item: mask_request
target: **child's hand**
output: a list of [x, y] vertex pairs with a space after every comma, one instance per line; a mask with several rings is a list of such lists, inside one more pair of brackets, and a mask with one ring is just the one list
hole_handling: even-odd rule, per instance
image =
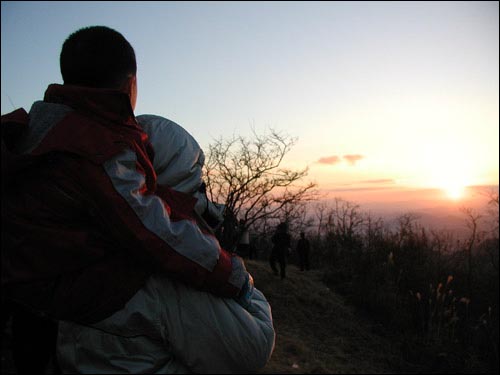
[[248, 272], [245, 279], [245, 281], [239, 294], [235, 299], [240, 305], [246, 309], [251, 305], [251, 303], [254, 291], [254, 285], [253, 278]]

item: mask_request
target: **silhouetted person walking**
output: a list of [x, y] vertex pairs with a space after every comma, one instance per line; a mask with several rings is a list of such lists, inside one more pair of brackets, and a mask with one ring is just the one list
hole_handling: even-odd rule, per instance
[[298, 242], [297, 247], [297, 252], [299, 256], [300, 271], [309, 270], [310, 265], [309, 264], [310, 245], [309, 240], [305, 238], [305, 233], [303, 232], [302, 231], [300, 235], [301, 237]]
[[[290, 236], [287, 232], [287, 223], [280, 223], [277, 227], [276, 231], [272, 238], [273, 246], [270, 259], [270, 265], [275, 275], [280, 275], [283, 280], [286, 276], [286, 255], [291, 243]], [[276, 261], [278, 261], [280, 265], [280, 272], [279, 274], [276, 265]]]

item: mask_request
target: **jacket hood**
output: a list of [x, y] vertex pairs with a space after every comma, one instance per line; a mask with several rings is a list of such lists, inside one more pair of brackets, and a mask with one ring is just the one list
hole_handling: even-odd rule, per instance
[[147, 135], [154, 151], [153, 166], [156, 172], [158, 185], [167, 185], [176, 190], [184, 193], [191, 194], [195, 192], [200, 188], [202, 181], [202, 169], [204, 164], [205, 158], [203, 151], [194, 137], [181, 126], [170, 120], [159, 116], [151, 115], [141, 115], [137, 117], [137, 121]]

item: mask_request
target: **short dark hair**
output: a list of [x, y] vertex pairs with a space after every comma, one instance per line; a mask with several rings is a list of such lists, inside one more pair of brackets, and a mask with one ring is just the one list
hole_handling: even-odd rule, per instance
[[78, 30], [70, 35], [63, 44], [60, 56], [60, 68], [64, 83], [74, 85], [99, 88], [120, 88], [131, 75], [135, 75], [137, 70], [135, 54], [134, 50], [128, 41], [118, 32], [108, 27], [102, 26], [90, 26]]

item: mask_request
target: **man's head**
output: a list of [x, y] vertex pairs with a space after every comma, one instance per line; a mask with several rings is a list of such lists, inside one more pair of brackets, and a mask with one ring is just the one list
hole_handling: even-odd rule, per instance
[[132, 106], [134, 109], [137, 93], [136, 73], [137, 69], [134, 50], [128, 41], [118, 32], [110, 28], [102, 26], [92, 26], [78, 30], [69, 36], [63, 44], [60, 56], [60, 67], [64, 83], [66, 84], [97, 88], [107, 88], [124, 90], [130, 94]]

